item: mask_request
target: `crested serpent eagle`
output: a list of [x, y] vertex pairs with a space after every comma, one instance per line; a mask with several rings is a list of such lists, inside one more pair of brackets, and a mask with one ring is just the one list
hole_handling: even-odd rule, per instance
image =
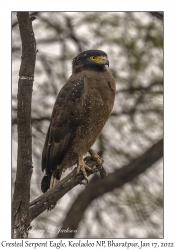
[[63, 171], [77, 163], [77, 172], [82, 171], [85, 179], [87, 180], [86, 170], [92, 170], [84, 162], [83, 157], [88, 151], [96, 161], [101, 164], [104, 161], [91, 148], [96, 140], [109, 117], [114, 104], [114, 102], [116, 87], [114, 79], [110, 71], [104, 66], [109, 65], [106, 53], [100, 50], [87, 50], [77, 55], [72, 62], [72, 74], [66, 83], [60, 91], [54, 105], [50, 123], [46, 137], [42, 155], [42, 171], [45, 171], [45, 175], [42, 180], [41, 185], [42, 192], [45, 192], [57, 184], [61, 177]]

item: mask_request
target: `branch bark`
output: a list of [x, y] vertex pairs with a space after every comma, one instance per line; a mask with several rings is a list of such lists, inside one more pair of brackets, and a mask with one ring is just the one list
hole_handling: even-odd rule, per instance
[[[32, 12], [30, 15], [30, 19], [31, 21], [34, 20], [33, 17], [34, 16], [38, 14], [38, 12]], [[14, 28], [18, 23], [18, 21], [17, 21], [12, 24], [12, 28]]]
[[[98, 176], [94, 176], [91, 182], [87, 186], [79, 195], [72, 205], [62, 225], [63, 228], [65, 229], [69, 228], [73, 230], [77, 230], [79, 224], [83, 217], [85, 211], [92, 201], [108, 192], [110, 192], [116, 188], [120, 188], [122, 186], [126, 183], [132, 180], [154, 164], [158, 160], [163, 156], [163, 140], [161, 140], [155, 144], [150, 148], [142, 155], [133, 161], [129, 164], [121, 168], [116, 170], [115, 172], [110, 174], [101, 182]], [[71, 232], [72, 233], [59, 233], [56, 238], [74, 238], [75, 233]]]
[[31, 109], [32, 89], [33, 85], [35, 64], [36, 56], [36, 44], [31, 21], [30, 19], [29, 12], [17, 12], [17, 16], [19, 25], [20, 34], [22, 42], [22, 59], [19, 73], [18, 90], [18, 103], [17, 112], [18, 134], [18, 150], [17, 169], [16, 178], [13, 197], [12, 212], [12, 238], [28, 238], [29, 215], [30, 186], [30, 182], [32, 173], [32, 144], [31, 121]]
[[[30, 203], [30, 208], [29, 206], [30, 214], [30, 222], [33, 220], [50, 206], [50, 205], [55, 203], [60, 199], [69, 191], [76, 186], [80, 184], [86, 184], [82, 182], [84, 178], [83, 174], [81, 172], [77, 175], [76, 167], [72, 172], [59, 182], [59, 184], [57, 185], [49, 191], [45, 193]], [[87, 158], [86, 165], [90, 166], [94, 170], [92, 171], [87, 172], [87, 176], [91, 175], [95, 172], [100, 172], [100, 175], [102, 179], [106, 177], [106, 173], [103, 167], [99, 165], [96, 165], [96, 162], [90, 158]], [[99, 155], [102, 156], [101, 152], [99, 152]]]
[[[43, 117], [35, 117], [31, 118], [31, 120], [32, 124], [44, 121], [50, 121], [50, 116], [47, 116]], [[12, 126], [16, 124], [17, 124], [17, 119], [16, 118], [12, 118]]]

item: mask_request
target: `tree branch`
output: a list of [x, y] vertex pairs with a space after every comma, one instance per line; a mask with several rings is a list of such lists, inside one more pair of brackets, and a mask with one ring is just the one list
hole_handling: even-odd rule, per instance
[[[31, 120], [32, 124], [44, 121], [50, 121], [50, 116], [47, 116], [43, 117], [35, 117], [31, 118]], [[17, 124], [17, 118], [12, 118], [12, 126], [16, 124]]]
[[[30, 203], [30, 208], [29, 206], [30, 214], [30, 222], [34, 219], [49, 207], [50, 205], [55, 203], [60, 199], [69, 191], [76, 186], [80, 184], [86, 184], [82, 182], [84, 178], [83, 174], [81, 173], [77, 174], [76, 167], [72, 172], [59, 182], [59, 184], [57, 185], [49, 191], [45, 193]], [[106, 177], [106, 173], [104, 169], [101, 165], [96, 165], [96, 162], [89, 157], [87, 157], [87, 162], [85, 157], [86, 164], [92, 168], [93, 168], [93, 171], [89, 171], [87, 172], [87, 176], [89, 176], [96, 172], [100, 172], [100, 175], [102, 179]], [[99, 152], [99, 155], [102, 156], [102, 152]]]
[[69, 29], [68, 36], [74, 41], [78, 48], [78, 51], [81, 52], [83, 51], [82, 45], [80, 41], [77, 37], [75, 33], [74, 28], [72, 24], [71, 17], [70, 19], [67, 15], [65, 18], [68, 29]]
[[[83, 217], [85, 211], [93, 200], [103, 195], [108, 192], [110, 192], [116, 188], [120, 188], [122, 186], [126, 183], [129, 182], [154, 164], [158, 160], [163, 156], [163, 140], [161, 140], [155, 144], [139, 157], [127, 165], [121, 168], [116, 170], [115, 172], [110, 174], [101, 182], [97, 176], [94, 176], [90, 183], [86, 187], [78, 196], [72, 205], [62, 225], [65, 229], [69, 228], [73, 230], [77, 230], [79, 224]], [[72, 233], [59, 233], [56, 238], [73, 238], [76, 234]]]
[[154, 16], [160, 20], [163, 21], [164, 13], [162, 12], [148, 12], [153, 16]]
[[12, 238], [27, 238], [28, 234], [28, 230], [29, 222], [28, 218], [29, 212], [30, 188], [30, 181], [32, 173], [32, 144], [31, 121], [31, 108], [32, 90], [33, 84], [35, 63], [36, 57], [36, 43], [29, 14], [29, 12], [17, 12], [17, 15], [22, 43], [22, 60], [19, 73], [18, 90], [18, 102], [17, 113], [18, 135], [18, 150], [17, 169], [15, 185], [13, 197], [12, 212]]
[[[38, 12], [32, 12], [30, 15], [30, 20], [32, 21], [36, 19], [32, 16], [34, 16], [38, 14]], [[14, 28], [18, 23], [18, 21], [16, 21], [12, 24], [12, 28]], [[34, 19], [33, 20], [33, 18], [34, 18]]]
[[149, 84], [150, 85], [143, 87], [145, 86], [134, 87], [132, 86], [132, 82], [130, 87], [125, 89], [121, 89], [117, 91], [116, 90], [116, 94], [121, 93], [134, 93], [136, 91], [143, 91], [141, 92], [145, 91], [143, 92], [150, 90], [152, 87], [157, 86], [163, 86], [163, 81], [156, 81]]

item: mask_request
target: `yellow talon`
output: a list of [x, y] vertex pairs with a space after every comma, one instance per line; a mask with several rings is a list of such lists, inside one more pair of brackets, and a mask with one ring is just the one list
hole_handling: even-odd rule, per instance
[[86, 172], [86, 168], [88, 171], [92, 171], [92, 168], [88, 166], [84, 163], [84, 161], [82, 157], [79, 157], [78, 163], [77, 172], [78, 173], [81, 171], [83, 174], [85, 181], [86, 179], [88, 183], [88, 178]]
[[89, 152], [92, 157], [96, 162], [98, 165], [102, 165], [104, 161], [103, 158], [100, 157], [96, 152], [91, 149], [89, 149]]

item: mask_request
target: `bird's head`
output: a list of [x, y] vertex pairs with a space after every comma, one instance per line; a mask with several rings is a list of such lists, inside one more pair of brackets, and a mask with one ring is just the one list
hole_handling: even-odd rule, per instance
[[100, 50], [88, 50], [79, 54], [73, 59], [72, 64], [72, 68], [73, 72], [78, 72], [85, 69], [96, 70], [100, 71], [104, 69], [106, 64], [109, 68], [109, 62], [107, 58], [107, 54], [104, 52]]

